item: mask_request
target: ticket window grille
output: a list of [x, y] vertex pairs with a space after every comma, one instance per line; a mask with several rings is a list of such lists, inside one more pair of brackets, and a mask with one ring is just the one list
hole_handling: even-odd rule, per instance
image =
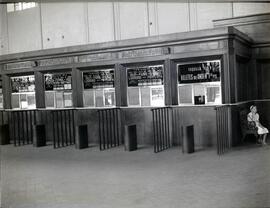
[[221, 88], [220, 71], [220, 60], [216, 60], [212, 61], [207, 61], [194, 63], [182, 64], [177, 64], [178, 76], [178, 100], [180, 105], [184, 105], [188, 104], [195, 105], [214, 105], [222, 103]]
[[51, 74], [46, 74], [44, 75], [45, 81], [45, 104], [46, 108], [69, 108], [73, 106], [72, 95], [72, 80], [71, 73], [53, 73]]
[[138, 67], [127, 68], [127, 82], [128, 87], [127, 92], [128, 106], [136, 106], [140, 107], [143, 106], [164, 106], [164, 91], [163, 74], [164, 72], [163, 65], [156, 65], [152, 66], [148, 66]]
[[84, 93], [83, 91], [84, 102], [84, 106], [87, 107], [115, 107], [116, 103], [115, 95], [114, 78], [115, 77], [114, 73], [114, 69], [102, 69], [98, 70], [94, 70], [83, 72], [83, 85]]
[[35, 88], [35, 82], [34, 75], [28, 75], [30, 76], [25, 76], [11, 77], [11, 86], [12, 90], [11, 99], [11, 104], [13, 109], [35, 109], [36, 107]]

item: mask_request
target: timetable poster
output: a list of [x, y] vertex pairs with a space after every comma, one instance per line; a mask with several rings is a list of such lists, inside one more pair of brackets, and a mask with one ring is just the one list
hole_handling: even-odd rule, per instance
[[88, 89], [105, 88], [113, 88], [114, 86], [114, 70], [97, 70], [93, 71], [85, 72], [83, 74], [83, 79], [84, 89]]
[[196, 83], [207, 82], [211, 82], [220, 81], [220, 70], [221, 66], [220, 65], [220, 61], [204, 61], [206, 62], [195, 63], [182, 65], [178, 65], [178, 78], [179, 84]]
[[72, 88], [72, 83], [71, 74], [69, 73], [58, 73], [54, 74], [46, 74], [44, 75], [45, 81], [45, 89], [46, 91], [59, 90], [71, 90]]
[[157, 66], [150, 66], [131, 68], [127, 69], [128, 85], [128, 87], [144, 86], [163, 85], [163, 66], [159, 65]]
[[30, 75], [28, 76], [23, 76], [15, 77], [11, 77], [11, 81], [12, 93], [23, 92], [31, 92], [35, 91], [35, 82], [34, 75]]

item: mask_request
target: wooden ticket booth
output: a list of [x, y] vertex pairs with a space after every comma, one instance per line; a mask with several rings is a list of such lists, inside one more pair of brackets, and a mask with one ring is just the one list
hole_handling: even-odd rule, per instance
[[[75, 143], [80, 134], [78, 128], [82, 128], [82, 135], [88, 138], [83, 146], [89, 143], [99, 144], [101, 150], [120, 145], [123, 141], [123, 130], [125, 125], [137, 125], [137, 143], [143, 145], [154, 145], [157, 151], [161, 151], [175, 145], [182, 145], [185, 127], [194, 125], [194, 144], [197, 149], [204, 149], [210, 147], [219, 147], [223, 151], [238, 143], [236, 126], [237, 120], [233, 105], [240, 101], [244, 101], [251, 98], [242, 86], [247, 86], [245, 80], [257, 73], [252, 69], [256, 64], [252, 49], [252, 40], [244, 34], [232, 27], [222, 27], [212, 29], [110, 42], [91, 45], [69, 47], [52, 50], [43, 50], [37, 55], [33, 52], [3, 56], [1, 63], [1, 72], [3, 83], [3, 95], [5, 111], [14, 107], [32, 109], [39, 111], [38, 121], [46, 126], [47, 140], [60, 147]], [[34, 90], [27, 92], [13, 92], [10, 86], [18, 80], [17, 75], [21, 76], [27, 72], [28, 79], [24, 83], [33, 82], [35, 86]], [[256, 80], [248, 82], [248, 87], [252, 89], [256, 87]], [[244, 69], [248, 69], [248, 76], [244, 76]], [[19, 55], [21, 57], [19, 61], [15, 57]]]

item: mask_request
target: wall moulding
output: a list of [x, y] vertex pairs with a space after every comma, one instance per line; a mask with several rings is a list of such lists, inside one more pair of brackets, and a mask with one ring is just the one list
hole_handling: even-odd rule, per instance
[[4, 64], [4, 69], [7, 70], [23, 69], [28, 68], [32, 68], [36, 66], [36, 62], [34, 61], [27, 61], [23, 62], [19, 62], [13, 63]]
[[78, 56], [75, 58], [75, 62], [82, 63], [94, 61], [103, 60], [110, 60], [115, 59], [117, 58], [117, 54], [115, 53], [98, 53], [96, 54], [90, 54]]
[[38, 65], [42, 67], [45, 66], [52, 66], [57, 65], [70, 64], [74, 63], [74, 57], [62, 57], [58, 58], [46, 59], [40, 60], [38, 61]]

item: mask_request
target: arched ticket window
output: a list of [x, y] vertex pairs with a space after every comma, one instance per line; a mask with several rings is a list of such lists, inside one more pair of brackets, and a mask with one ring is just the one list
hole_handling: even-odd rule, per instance
[[212, 104], [222, 104], [221, 89], [221, 65], [220, 60], [212, 60], [210, 61], [206, 61], [193, 63], [179, 64], [177, 65], [178, 77], [178, 94], [179, 104], [193, 104], [197, 105]]
[[30, 75], [28, 76], [21, 76], [11, 77], [11, 83], [12, 91], [11, 100], [12, 108], [15, 109], [32, 109], [36, 108], [35, 89], [35, 80], [34, 75]]
[[83, 84], [84, 94], [83, 92], [84, 98], [84, 106], [87, 107], [114, 107], [115, 105], [115, 94], [114, 77], [115, 77], [114, 73], [114, 69], [102, 69], [98, 70], [94, 70], [83, 72]]
[[73, 106], [72, 97], [72, 78], [71, 73], [67, 72], [65, 73], [52, 73], [44, 74], [45, 84], [45, 102], [46, 108], [66, 108], [71, 107]]
[[164, 84], [163, 73], [164, 75], [163, 65], [154, 65], [152, 66], [144, 66], [127, 68], [127, 82], [128, 88], [127, 92], [128, 102], [128, 106], [164, 106]]

